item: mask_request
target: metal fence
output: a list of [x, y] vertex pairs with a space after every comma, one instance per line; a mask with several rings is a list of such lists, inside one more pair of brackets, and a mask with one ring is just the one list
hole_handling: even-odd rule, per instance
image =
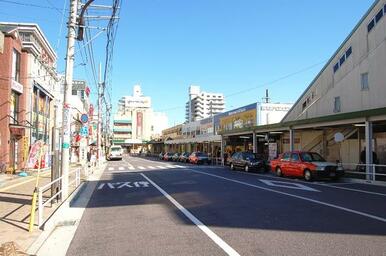
[[[56, 198], [62, 193], [62, 190], [60, 189], [53, 195], [49, 198], [46, 198], [46, 200], [43, 200], [43, 193], [44, 193], [50, 189], [53, 185], [57, 183], [57, 187], [60, 188], [60, 186], [59, 185], [62, 179], [62, 176], [58, 178], [43, 186], [39, 187], [38, 188], [38, 225], [39, 229], [43, 224], [44, 220], [44, 207], [45, 207]], [[69, 175], [69, 176], [74, 173], [75, 173], [75, 178], [71, 181], [69, 181], [69, 186], [75, 183], [75, 188], [76, 188], [80, 185], [81, 169], [80, 167], [68, 173], [70, 174]]]
[[344, 168], [345, 172], [345, 176], [347, 177], [363, 179], [370, 181], [386, 181], [386, 165], [382, 164], [373, 164], [353, 163], [340, 163], [340, 165]]

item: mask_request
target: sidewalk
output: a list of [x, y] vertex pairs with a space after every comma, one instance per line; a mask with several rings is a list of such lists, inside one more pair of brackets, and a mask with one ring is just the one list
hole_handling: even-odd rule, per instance
[[[14, 242], [23, 250], [27, 249], [41, 233], [37, 226], [37, 213], [35, 216], [35, 227], [33, 232], [28, 232], [29, 221], [31, 208], [32, 195], [34, 190], [36, 179], [36, 172], [34, 175], [26, 177], [22, 177], [7, 175], [0, 175], [0, 182], [0, 246], [7, 242]], [[51, 181], [51, 173], [49, 169], [40, 173], [39, 187], [40, 186], [47, 184]], [[45, 220], [61, 205], [60, 204], [55, 204], [50, 207], [45, 207], [44, 212]], [[44, 193], [43, 198], [46, 198], [50, 196], [50, 189]], [[74, 183], [69, 189], [70, 194], [76, 188]], [[74, 174], [70, 175], [70, 180], [74, 179]]]

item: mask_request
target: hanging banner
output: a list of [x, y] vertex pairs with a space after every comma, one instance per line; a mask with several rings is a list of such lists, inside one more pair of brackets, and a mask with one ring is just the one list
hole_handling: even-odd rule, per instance
[[39, 160], [39, 156], [41, 160], [41, 168], [45, 168], [45, 164], [46, 160], [45, 158], [46, 148], [43, 141], [39, 140], [35, 142], [31, 147], [26, 165], [26, 168], [32, 169], [36, 169], [38, 168]]

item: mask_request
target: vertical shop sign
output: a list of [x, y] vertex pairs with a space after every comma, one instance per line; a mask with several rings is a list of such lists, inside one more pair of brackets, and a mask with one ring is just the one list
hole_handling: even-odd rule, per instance
[[143, 123], [143, 113], [141, 112], [137, 112], [137, 138], [141, 138], [142, 137]]

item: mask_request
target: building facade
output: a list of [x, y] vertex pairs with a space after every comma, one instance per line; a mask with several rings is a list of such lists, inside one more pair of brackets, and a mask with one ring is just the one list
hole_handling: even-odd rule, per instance
[[199, 86], [190, 85], [189, 90], [189, 99], [186, 105], [186, 122], [191, 122], [200, 120], [209, 117], [213, 116], [224, 111], [225, 107], [225, 101], [223, 93], [212, 93], [201, 91]]
[[2, 51], [0, 54], [2, 64], [0, 70], [2, 77], [1, 86], [5, 93], [1, 95], [1, 103], [2, 108], [1, 113], [3, 117], [0, 124], [1, 128], [1, 141], [2, 159], [1, 160], [2, 164], [13, 170], [24, 168], [24, 163], [27, 158], [30, 145], [37, 140], [43, 141], [46, 145], [46, 155], [44, 163], [45, 167], [50, 164], [49, 158], [51, 146], [52, 128], [54, 125], [54, 95], [56, 90], [59, 90], [60, 84], [56, 72], [56, 63], [57, 57], [55, 53], [41, 30], [37, 24], [21, 23], [0, 23], [0, 29], [2, 34], [0, 42]]
[[151, 98], [142, 94], [141, 88], [138, 84], [133, 87], [133, 94], [130, 96], [123, 96], [118, 103], [118, 113], [114, 116], [113, 125], [113, 143], [115, 144], [124, 146], [127, 150], [136, 152], [141, 150], [144, 144], [149, 141], [160, 137], [163, 129], [167, 128], [168, 121], [166, 113], [154, 112], [151, 106]]

